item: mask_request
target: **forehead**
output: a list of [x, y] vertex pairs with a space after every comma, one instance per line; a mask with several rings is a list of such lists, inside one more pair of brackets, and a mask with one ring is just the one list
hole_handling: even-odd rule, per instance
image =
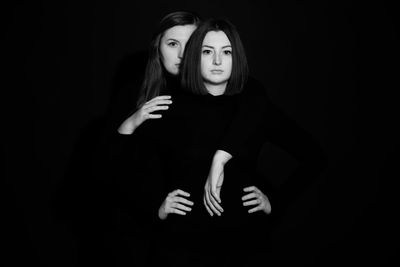
[[226, 34], [222, 31], [211, 31], [206, 34], [204, 39], [203, 41], [203, 45], [216, 46], [227, 46], [232, 44]]
[[196, 28], [196, 26], [194, 25], [177, 25], [165, 31], [162, 39], [174, 39], [180, 41], [189, 39], [191, 35]]

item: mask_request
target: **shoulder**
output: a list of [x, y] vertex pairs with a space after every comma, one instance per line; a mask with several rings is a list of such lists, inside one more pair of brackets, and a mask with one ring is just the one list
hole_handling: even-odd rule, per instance
[[244, 86], [243, 91], [242, 93], [246, 95], [255, 96], [261, 96], [266, 97], [267, 93], [267, 90], [265, 86], [258, 80], [252, 76], [249, 76], [245, 85]]

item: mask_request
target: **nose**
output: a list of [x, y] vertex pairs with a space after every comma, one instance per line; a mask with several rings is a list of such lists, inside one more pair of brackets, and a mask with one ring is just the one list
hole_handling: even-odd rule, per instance
[[213, 59], [213, 64], [216, 65], [221, 65], [221, 57], [219, 53], [215, 53]]
[[184, 52], [185, 47], [183, 46], [179, 49], [178, 54], [178, 58], [181, 59], [183, 58]]

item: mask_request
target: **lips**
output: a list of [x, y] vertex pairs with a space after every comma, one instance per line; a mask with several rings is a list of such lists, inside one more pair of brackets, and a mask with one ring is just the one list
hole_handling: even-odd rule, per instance
[[214, 74], [219, 74], [223, 73], [223, 70], [211, 70], [211, 73]]

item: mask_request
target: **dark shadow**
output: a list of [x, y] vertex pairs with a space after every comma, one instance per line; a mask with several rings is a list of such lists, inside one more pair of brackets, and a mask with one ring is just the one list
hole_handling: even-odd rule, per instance
[[109, 148], [112, 137], [118, 126], [130, 111], [134, 109], [138, 89], [141, 83], [147, 58], [147, 52], [140, 51], [123, 58], [119, 64], [112, 82], [109, 104], [105, 114], [91, 120], [80, 133], [68, 163], [64, 178], [55, 195], [52, 207], [57, 222], [66, 225], [77, 242], [78, 260], [79, 266], [108, 265], [113, 266], [114, 259], [110, 244], [116, 239], [114, 220], [115, 211], [113, 205], [113, 201], [117, 196], [111, 185], [112, 181], [112, 166], [109, 166], [108, 157]]

